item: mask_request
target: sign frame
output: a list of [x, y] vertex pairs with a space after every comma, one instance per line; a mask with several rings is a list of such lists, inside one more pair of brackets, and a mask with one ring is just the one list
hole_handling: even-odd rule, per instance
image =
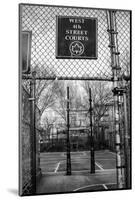
[[[96, 60], [98, 57], [98, 19], [96, 17], [92, 17], [76, 16], [70, 16], [56, 15], [56, 38], [55, 43], [56, 43], [55, 47], [56, 45], [55, 51], [56, 59], [88, 59], [92, 60], [92, 59]], [[58, 55], [58, 36], [59, 32], [58, 27], [58, 19], [60, 18], [70, 18], [74, 19], [72, 18], [77, 19], [86, 19], [95, 20], [96, 27], [95, 30], [96, 31], [95, 34], [96, 34], [95, 39], [95, 56], [71, 56], [73, 55], [68, 56], [68, 55], [66, 56]], [[74, 40], [77, 41], [79, 40]]]

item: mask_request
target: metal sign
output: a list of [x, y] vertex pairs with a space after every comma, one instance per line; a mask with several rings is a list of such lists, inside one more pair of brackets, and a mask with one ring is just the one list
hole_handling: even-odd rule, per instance
[[30, 68], [31, 52], [31, 39], [32, 33], [28, 31], [23, 31], [22, 34], [22, 38], [21, 47], [22, 45], [21, 51], [22, 51], [21, 55], [22, 61], [21, 59], [22, 71], [23, 73], [27, 73], [30, 72]]
[[56, 58], [68, 58], [73, 59], [71, 58], [84, 59], [96, 59], [97, 57], [97, 19], [95, 18], [77, 17], [61, 16], [57, 16], [56, 18], [57, 22], [56, 45]]

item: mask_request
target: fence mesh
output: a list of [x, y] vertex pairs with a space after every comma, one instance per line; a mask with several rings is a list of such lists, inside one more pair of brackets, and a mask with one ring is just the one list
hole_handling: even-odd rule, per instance
[[119, 60], [120, 58], [120, 62], [121, 72], [124, 73], [125, 73], [129, 75], [130, 73], [130, 13], [128, 12], [121, 11], [117, 11], [116, 14], [116, 22], [118, 34], [118, 49], [120, 53]]
[[[32, 42], [31, 61], [31, 65], [32, 69], [36, 69], [37, 75], [39, 77], [54, 78], [56, 77], [81, 79], [111, 79], [112, 73], [110, 62], [110, 51], [108, 47], [109, 43], [109, 39], [107, 31], [107, 25], [106, 12], [105, 10], [89, 9], [80, 8], [60, 7], [40, 6], [26, 5], [22, 5], [21, 26], [21, 31], [32, 31]], [[56, 45], [56, 16], [71, 16], [92, 17], [97, 18], [98, 22], [98, 60], [80, 59], [56, 59], [56, 53], [55, 55]], [[122, 66], [123, 70], [127, 70], [124, 62], [129, 62], [130, 50], [129, 48], [130, 44], [130, 36], [129, 38], [130, 30], [130, 13], [128, 12], [117, 11], [116, 20], [117, 20], [119, 47], [120, 55], [120, 59]]]
[[22, 169], [21, 167], [22, 175], [22, 179], [21, 181], [23, 194], [30, 194], [31, 192], [32, 184], [31, 163], [31, 147], [30, 130], [30, 103], [29, 101], [30, 95], [24, 87], [22, 87], [22, 117], [21, 134], [21, 141], [22, 159]]
[[[83, 80], [87, 79], [92, 80], [111, 80], [113, 75], [112, 73], [110, 53], [108, 32], [107, 31], [108, 27], [107, 25], [106, 10], [98, 9], [83, 8], [57, 7], [38, 5], [28, 5], [22, 4], [20, 11], [20, 21], [21, 19], [20, 28], [21, 31], [32, 31], [31, 61], [31, 70], [36, 72], [36, 78], [47, 79], [56, 79], [54, 78]], [[96, 60], [84, 59], [56, 59], [56, 16], [67, 16], [92, 17], [97, 18], [98, 24], [98, 32], [97, 37], [98, 57]], [[22, 142], [22, 147], [23, 151], [22, 154], [23, 164], [22, 168], [23, 182], [23, 189], [28, 195], [31, 191], [32, 184], [31, 181], [31, 168], [30, 163], [31, 159], [30, 154], [31, 151], [30, 146], [30, 131], [29, 110], [30, 112], [28, 97], [29, 99], [30, 87], [30, 80], [22, 80], [22, 86], [26, 89], [22, 91], [23, 95], [22, 103], [23, 105], [22, 110], [23, 108], [23, 123], [21, 132]], [[116, 11], [116, 20], [118, 35], [117, 37], [118, 41], [118, 49], [120, 53], [119, 57], [120, 61], [120, 65], [122, 73], [130, 73], [130, 12], [126, 11]], [[114, 136], [112, 134], [112, 139], [110, 140], [114, 140]], [[40, 133], [37, 129], [37, 135]], [[37, 155], [37, 160], [39, 157]], [[36, 115], [37, 118], [37, 112]]]
[[[21, 117], [22, 121], [21, 128], [21, 172], [22, 176], [19, 178], [21, 179], [22, 193], [23, 195], [30, 194], [32, 193], [32, 189], [33, 185], [32, 180], [32, 168], [31, 164], [32, 160], [32, 150], [31, 143], [32, 145], [31, 136], [31, 132], [30, 113], [30, 100], [29, 102], [30, 95], [29, 88], [30, 90], [30, 85], [29, 81], [25, 81], [24, 83], [23, 81], [22, 94], [22, 108]], [[36, 137], [36, 151], [35, 149], [36, 155], [36, 173], [37, 179], [39, 175], [40, 177], [39, 152], [39, 137], [41, 130], [39, 127], [39, 110], [36, 106]]]

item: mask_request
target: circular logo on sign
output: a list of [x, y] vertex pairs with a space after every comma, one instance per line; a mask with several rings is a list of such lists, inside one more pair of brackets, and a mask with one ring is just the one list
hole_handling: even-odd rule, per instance
[[78, 56], [78, 55], [82, 55], [84, 51], [84, 46], [81, 42], [77, 41], [75, 41], [71, 43], [69, 47], [69, 49], [71, 53], [71, 55]]

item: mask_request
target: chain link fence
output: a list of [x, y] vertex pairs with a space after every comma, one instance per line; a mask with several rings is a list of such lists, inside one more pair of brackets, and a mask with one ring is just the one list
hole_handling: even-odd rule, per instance
[[[31, 63], [30, 65], [31, 71], [36, 71], [36, 79], [47, 80], [55, 79], [72, 80], [89, 80], [112, 81], [113, 76], [112, 71], [110, 52], [109, 43], [109, 36], [107, 31], [108, 27], [106, 14], [107, 10], [101, 9], [80, 8], [56, 6], [30, 5], [22, 4], [20, 7], [20, 32], [27, 31], [32, 33], [31, 50]], [[98, 56], [96, 60], [88, 59], [56, 59], [56, 16], [89, 17], [97, 18], [98, 24], [97, 44]], [[22, 176], [23, 178], [22, 183], [22, 187], [25, 194], [30, 194], [32, 186], [31, 179], [31, 168], [30, 131], [30, 116], [29, 100], [28, 102], [30, 91], [30, 80], [22, 80], [22, 88], [26, 88], [22, 90], [22, 104], [23, 114], [22, 121], [23, 121], [21, 133], [22, 141]], [[118, 51], [120, 52], [119, 59], [122, 74], [125, 73], [129, 75], [130, 73], [130, 12], [126, 11], [116, 11], [116, 19], [117, 29]], [[39, 151], [37, 146], [37, 163], [38, 163], [39, 155]], [[36, 133], [38, 138], [40, 130], [37, 129]], [[39, 115], [36, 111], [36, 117]], [[37, 164], [37, 170], [40, 165]]]
[[22, 161], [22, 181], [21, 181], [23, 193], [24, 192], [30, 195], [32, 186], [31, 179], [32, 177], [31, 172], [31, 154], [30, 131], [30, 105], [29, 101], [30, 95], [23, 87], [22, 90], [22, 117], [21, 134], [21, 141], [22, 159], [23, 163]]
[[116, 21], [118, 36], [117, 35], [118, 45], [118, 49], [120, 53], [119, 60], [120, 61], [121, 73], [127, 73], [125, 74], [130, 75], [130, 66], [131, 62], [130, 55], [131, 55], [130, 48], [130, 38], [131, 40], [130, 31], [131, 26], [130, 21], [130, 12], [121, 11], [117, 11], [116, 14]]
[[[21, 11], [21, 31], [32, 31], [32, 39], [31, 62], [31, 67], [33, 70], [36, 69], [37, 77], [42, 77], [52, 79], [56, 78], [69, 79], [92, 79], [96, 80], [100, 79], [107, 80], [112, 78], [112, 72], [110, 60], [110, 51], [108, 47], [109, 43], [109, 39], [107, 31], [107, 26], [106, 11], [104, 10], [91, 9], [81, 8], [59, 7], [24, 5], [23, 4]], [[98, 19], [98, 60], [78, 59], [56, 59], [55, 48], [56, 50], [56, 16], [70, 16], [93, 17]], [[123, 72], [126, 70], [127, 64], [130, 60], [130, 16], [129, 12], [116, 11], [116, 16], [117, 26], [118, 32], [118, 36], [120, 56], [120, 61]]]
[[[29, 98], [30, 100], [30, 94], [23, 85], [22, 90], [22, 104], [21, 117], [22, 121], [21, 126], [21, 141], [20, 145], [21, 151], [21, 176], [22, 174], [21, 179], [20, 183], [21, 183], [22, 194], [24, 195], [28, 194], [27, 195], [32, 193], [32, 175], [32, 170], [31, 166], [32, 160], [32, 152], [33, 154], [31, 147], [31, 131], [30, 112], [30, 103]], [[39, 109], [36, 107], [36, 148], [35, 153], [36, 151], [36, 161], [35, 159], [36, 165], [36, 172], [37, 178], [40, 174], [39, 155], [39, 136], [41, 131], [39, 127], [38, 128], [39, 120]], [[28, 87], [28, 83], [30, 82], [27, 82], [27, 89]]]

